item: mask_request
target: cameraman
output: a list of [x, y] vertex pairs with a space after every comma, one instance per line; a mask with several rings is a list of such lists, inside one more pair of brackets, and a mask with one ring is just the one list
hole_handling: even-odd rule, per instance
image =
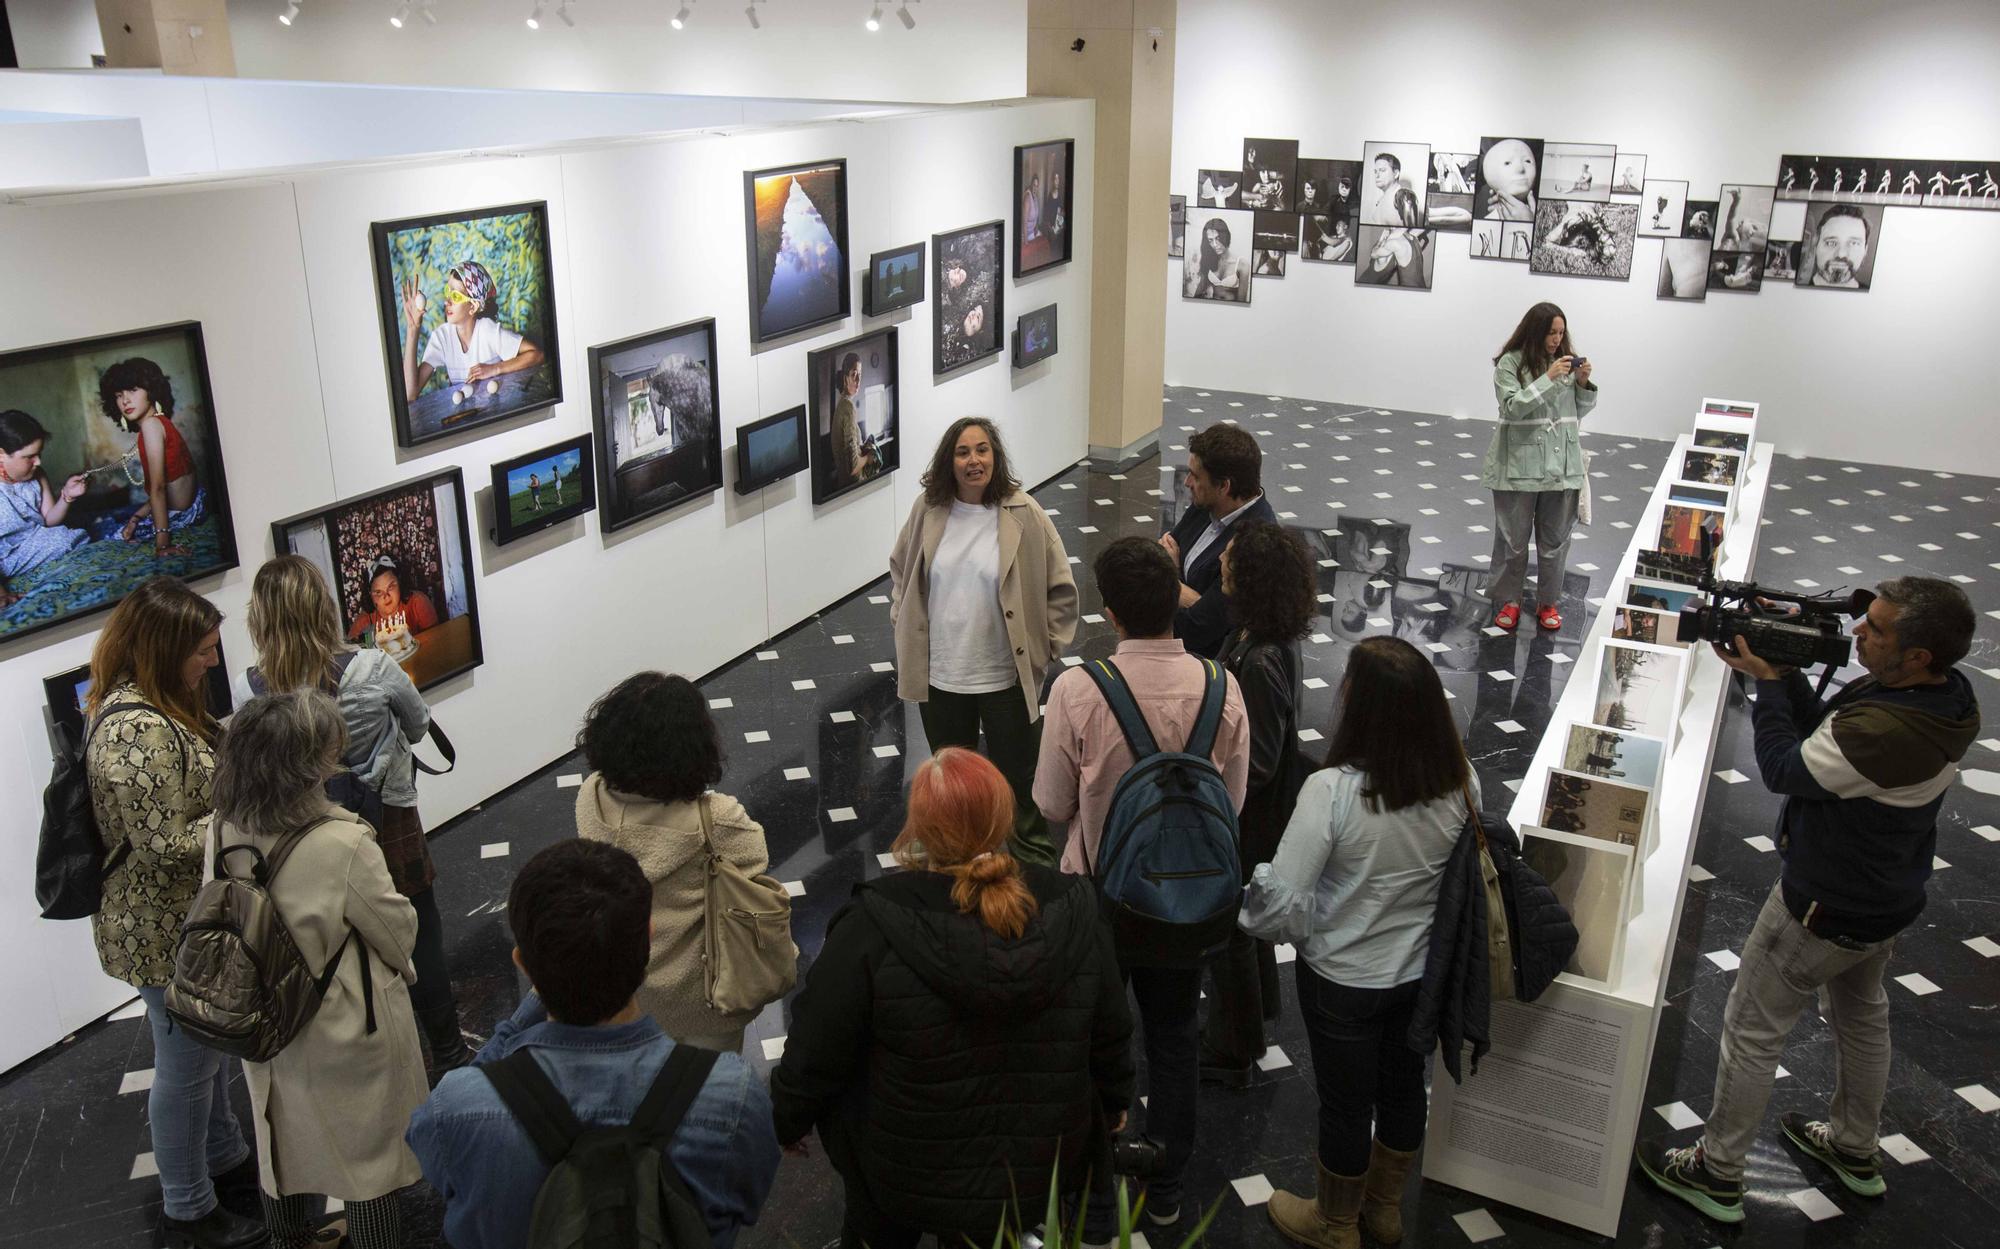
[[1854, 631], [1858, 660], [1868, 673], [1822, 704], [1798, 671], [1778, 668], [1756, 656], [1740, 635], [1719, 657], [1757, 682], [1753, 719], [1757, 765], [1768, 788], [1784, 797], [1776, 835], [1783, 868], [1748, 938], [1725, 1012], [1715, 1090], [1703, 1137], [1694, 1145], [1672, 1150], [1659, 1140], [1640, 1143], [1637, 1162], [1655, 1183], [1719, 1222], [1743, 1221], [1742, 1182], [1746, 1156], [1761, 1121], [1784, 1042], [1802, 1010], [1820, 994], [1839, 1055], [1830, 1123], [1781, 1115], [1784, 1134], [1860, 1196], [1880, 1196], [1885, 1189], [1876, 1154], [1878, 1122], [1889, 1070], [1888, 1005], [1882, 983], [1895, 938], [1925, 906], [1941, 803], [1981, 722], [1971, 683], [1953, 666], [1967, 654], [1977, 622], [1965, 592], [1946, 580], [1909, 576], [1882, 583]]

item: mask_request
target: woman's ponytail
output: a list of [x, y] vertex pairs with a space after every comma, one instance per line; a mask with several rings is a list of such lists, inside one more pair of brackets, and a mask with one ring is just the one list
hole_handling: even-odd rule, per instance
[[1013, 792], [995, 766], [974, 751], [947, 747], [921, 766], [911, 784], [906, 824], [893, 846], [897, 857], [907, 866], [940, 872], [953, 878], [951, 898], [962, 913], [974, 916], [987, 928], [1006, 939], [1022, 936], [1038, 905], [1024, 880], [1020, 863], [1010, 854], [1007, 843], [1014, 819]]

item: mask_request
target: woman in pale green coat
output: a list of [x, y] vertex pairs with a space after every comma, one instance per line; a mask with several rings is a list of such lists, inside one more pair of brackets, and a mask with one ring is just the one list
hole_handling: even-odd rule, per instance
[[1547, 301], [1530, 308], [1495, 361], [1494, 383], [1499, 418], [1484, 465], [1482, 483], [1494, 492], [1494, 539], [1488, 597], [1496, 606], [1494, 625], [1510, 631], [1518, 625], [1530, 535], [1538, 552], [1537, 617], [1542, 629], [1557, 630], [1563, 625], [1559, 607], [1566, 556], [1586, 473], [1578, 425], [1598, 401], [1590, 361], [1576, 355], [1563, 310]]

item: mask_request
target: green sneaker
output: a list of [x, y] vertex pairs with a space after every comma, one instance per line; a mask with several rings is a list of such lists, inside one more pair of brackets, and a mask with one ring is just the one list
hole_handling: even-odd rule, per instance
[[1735, 1224], [1745, 1220], [1741, 1182], [1721, 1179], [1709, 1171], [1700, 1145], [1669, 1149], [1662, 1141], [1641, 1141], [1635, 1152], [1635, 1161], [1648, 1178], [1665, 1191], [1687, 1202], [1707, 1217], [1723, 1223]]
[[1832, 1142], [1830, 1125], [1822, 1121], [1808, 1121], [1803, 1114], [1788, 1113], [1781, 1116], [1780, 1122], [1785, 1135], [1803, 1151], [1828, 1167], [1852, 1193], [1867, 1197], [1880, 1197], [1886, 1192], [1886, 1183], [1881, 1171], [1878, 1155], [1856, 1157], [1838, 1149]]

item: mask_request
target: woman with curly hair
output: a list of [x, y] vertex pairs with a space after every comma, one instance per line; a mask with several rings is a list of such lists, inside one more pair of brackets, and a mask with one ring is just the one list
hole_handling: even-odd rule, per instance
[[160, 366], [149, 358], [133, 357], [110, 366], [101, 374], [99, 388], [101, 410], [122, 429], [136, 434], [146, 500], [127, 517], [119, 536], [129, 542], [152, 538], [156, 557], [185, 556], [189, 550], [172, 542], [172, 531], [196, 524], [206, 516], [206, 493], [197, 478], [195, 463], [183, 437], [174, 424], [175, 398], [172, 383]]
[[[1234, 625], [1217, 659], [1235, 676], [1242, 693], [1251, 739], [1251, 758], [1246, 798], [1239, 817], [1240, 857], [1245, 884], [1256, 866], [1270, 861], [1306, 774], [1314, 765], [1300, 750], [1298, 735], [1302, 660], [1299, 640], [1309, 632], [1315, 605], [1314, 565], [1300, 537], [1274, 522], [1240, 522], [1221, 556], [1222, 583]], [[1248, 1087], [1253, 1064], [1265, 1051], [1264, 1022], [1277, 1016], [1278, 986], [1274, 946], [1238, 929], [1222, 957], [1211, 963], [1211, 1010], [1202, 1036], [1200, 1059], [1203, 1078], [1234, 1087]]]

